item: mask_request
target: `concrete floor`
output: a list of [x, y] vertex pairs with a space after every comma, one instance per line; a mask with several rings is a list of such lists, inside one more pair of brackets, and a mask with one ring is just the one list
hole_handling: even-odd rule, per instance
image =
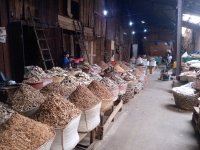
[[118, 113], [115, 119], [115, 122], [111, 124], [110, 128], [102, 141], [98, 142], [95, 146], [94, 150], [160, 150], [199, 150], [199, 146], [191, 123], [192, 113], [193, 112], [181, 110], [175, 107], [173, 96], [171, 92], [172, 85], [172, 81], [162, 81], [158, 80], [159, 74], [159, 68], [153, 74], [148, 77], [148, 81], [147, 85], [144, 90], [137, 94], [133, 100], [123, 106], [123, 111]]

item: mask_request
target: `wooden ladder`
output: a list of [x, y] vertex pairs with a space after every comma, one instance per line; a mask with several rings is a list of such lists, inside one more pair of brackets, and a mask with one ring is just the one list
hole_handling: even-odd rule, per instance
[[36, 35], [37, 42], [40, 53], [42, 60], [45, 70], [47, 70], [47, 66], [46, 64], [47, 62], [51, 62], [53, 67], [55, 67], [53, 59], [51, 53], [47, 40], [45, 33], [45, 31], [42, 25], [41, 20], [40, 18], [35, 17], [31, 17], [33, 25], [35, 35]]
[[91, 64], [87, 48], [86, 47], [85, 43], [84, 28], [81, 22], [75, 21], [73, 19], [73, 23], [76, 35], [77, 42], [75, 43], [79, 44], [81, 50], [81, 54], [86, 60], [86, 62], [87, 60], [89, 64]]

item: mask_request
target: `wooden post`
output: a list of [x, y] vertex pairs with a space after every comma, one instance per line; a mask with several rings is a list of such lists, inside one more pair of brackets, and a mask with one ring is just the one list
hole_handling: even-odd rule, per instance
[[176, 73], [176, 77], [178, 77], [181, 72], [181, 47], [182, 41], [181, 43], [182, 38], [182, 34], [181, 36], [182, 30], [182, 7], [183, 3], [182, 0], [177, 0], [178, 3], [177, 8], [177, 27], [176, 25], [177, 29], [177, 35], [176, 44], [176, 48], [177, 56], [176, 54], [177, 60], [176, 58], [177, 64]]

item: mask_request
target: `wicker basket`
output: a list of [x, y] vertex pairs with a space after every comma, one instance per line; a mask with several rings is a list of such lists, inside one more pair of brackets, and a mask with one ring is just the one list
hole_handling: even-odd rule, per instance
[[177, 107], [185, 110], [193, 110], [194, 106], [197, 106], [198, 102], [199, 93], [196, 94], [192, 96], [181, 94], [173, 91], [173, 95], [175, 100], [175, 103]]

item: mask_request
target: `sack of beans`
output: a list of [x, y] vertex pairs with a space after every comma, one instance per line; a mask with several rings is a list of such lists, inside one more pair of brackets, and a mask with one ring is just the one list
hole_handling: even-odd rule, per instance
[[71, 102], [79, 108], [82, 112], [80, 121], [78, 129], [79, 132], [88, 132], [92, 130], [96, 127], [97, 127], [100, 122], [100, 114], [99, 116], [101, 105], [101, 100], [92, 93], [87, 87], [83, 86], [78, 86], [76, 90], [68, 97], [69, 101]]

